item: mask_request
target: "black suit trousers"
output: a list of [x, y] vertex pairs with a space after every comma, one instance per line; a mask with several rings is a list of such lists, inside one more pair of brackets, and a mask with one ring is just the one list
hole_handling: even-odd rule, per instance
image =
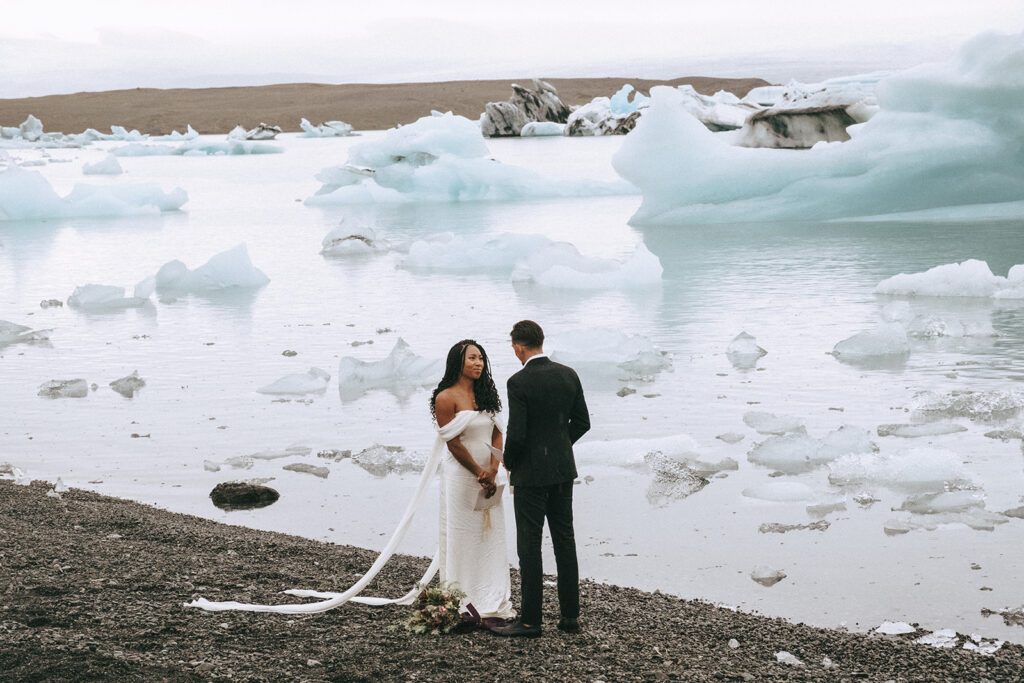
[[579, 573], [574, 534], [572, 505], [573, 481], [545, 486], [515, 486], [513, 498], [517, 530], [517, 546], [521, 578], [521, 622], [535, 626], [542, 623], [542, 606], [543, 572], [541, 551], [544, 519], [547, 519], [555, 554], [560, 615], [564, 618], [579, 618]]

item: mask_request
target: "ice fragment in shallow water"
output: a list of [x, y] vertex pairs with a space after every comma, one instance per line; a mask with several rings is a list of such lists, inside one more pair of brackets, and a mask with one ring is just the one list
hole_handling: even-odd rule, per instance
[[329, 257], [336, 257], [355, 256], [386, 252], [392, 247], [387, 240], [379, 239], [376, 233], [371, 227], [351, 228], [345, 228], [344, 222], [323, 238], [320, 254]]
[[421, 470], [426, 462], [426, 456], [420, 453], [406, 451], [402, 446], [389, 446], [377, 444], [352, 455], [351, 458], [354, 463], [374, 476], [382, 477], [391, 474], [399, 474]]
[[966, 427], [952, 423], [943, 422], [915, 424], [886, 424], [877, 426], [877, 432], [880, 437], [889, 436], [908, 438], [913, 438], [942, 435], [967, 431]]
[[893, 453], [879, 454], [874, 453], [850, 455], [841, 458], [830, 464], [829, 482], [835, 485], [848, 486], [883, 485], [896, 490], [911, 492], [932, 492], [943, 491], [954, 486], [964, 488], [970, 487], [971, 478], [964, 466], [960, 457], [948, 450], [933, 448], [917, 448]]
[[92, 164], [86, 163], [83, 167], [83, 174], [90, 175], [119, 175], [123, 173], [123, 169], [115, 156], [108, 154], [104, 159]]
[[994, 390], [981, 392], [975, 391], [955, 391], [948, 394], [940, 394], [925, 392], [918, 396], [916, 402], [916, 411], [930, 419], [941, 417], [965, 417], [973, 419], [992, 420], [1005, 419], [1015, 416], [1024, 406], [1024, 392], [1013, 390], [1005, 391]]
[[17, 324], [4, 320], [0, 320], [0, 347], [11, 344], [22, 343], [28, 343], [47, 340], [51, 330], [33, 330], [29, 327]]
[[761, 434], [781, 435], [790, 432], [805, 433], [805, 428], [801, 419], [793, 416], [777, 416], [772, 413], [760, 411], [749, 411], [743, 415], [743, 420], [746, 425]]
[[250, 259], [246, 245], [242, 243], [226, 251], [211, 257], [208, 262], [194, 270], [190, 270], [180, 261], [171, 261], [162, 266], [155, 277], [155, 288], [161, 292], [204, 294], [229, 289], [257, 289], [269, 283], [270, 279], [260, 270], [254, 267]]
[[808, 485], [800, 482], [784, 481], [775, 481], [754, 486], [743, 489], [742, 495], [749, 498], [775, 502], [801, 502], [815, 499], [815, 493]]
[[127, 376], [109, 383], [114, 391], [128, 398], [132, 398], [135, 392], [144, 387], [146, 383], [138, 374], [137, 370]]
[[637, 334], [629, 334], [610, 328], [596, 328], [558, 333], [545, 339], [551, 359], [572, 366], [582, 375], [612, 375], [619, 379], [637, 379], [649, 377], [672, 368], [671, 357], [652, 343], [647, 337]]
[[382, 389], [387, 390], [402, 398], [410, 396], [419, 388], [436, 384], [443, 372], [443, 364], [438, 360], [421, 357], [414, 353], [407, 342], [399, 338], [388, 356], [381, 361], [363, 361], [353, 357], [344, 357], [340, 360], [338, 373], [339, 393], [343, 400], [352, 400], [373, 389]]
[[917, 494], [906, 499], [899, 509], [918, 514], [933, 514], [949, 512], [963, 512], [973, 508], [983, 508], [985, 504], [984, 498], [978, 491], [962, 490], [945, 492]]
[[727, 357], [732, 365], [738, 369], [749, 369], [755, 367], [759, 358], [763, 356], [767, 353], [764, 349], [757, 345], [755, 337], [743, 331], [738, 334], [730, 343], [727, 348], [726, 353]]
[[258, 393], [277, 395], [301, 395], [311, 393], [322, 393], [326, 391], [330, 378], [329, 372], [312, 366], [307, 372], [287, 375], [270, 384], [257, 389]]
[[922, 273], [907, 274], [901, 273], [878, 283], [874, 293], [896, 296], [921, 297], [965, 297], [1015, 299], [1024, 298], [1024, 265], [1012, 266], [1007, 277], [995, 276], [986, 262], [972, 259], [959, 263], [954, 263], [937, 266]]
[[73, 379], [71, 380], [52, 380], [41, 385], [39, 389], [38, 395], [43, 397], [52, 398], [79, 398], [87, 396], [89, 389], [86, 379]]
[[754, 568], [750, 575], [751, 579], [760, 584], [769, 587], [779, 582], [787, 576], [784, 572], [764, 565], [759, 565]]
[[838, 359], [856, 361], [870, 358], [900, 356], [906, 356], [911, 352], [906, 330], [902, 324], [896, 323], [882, 323], [876, 329], [863, 331], [839, 342], [835, 345], [832, 352]]
[[69, 306], [87, 312], [113, 311], [144, 306], [149, 299], [138, 297], [125, 297], [125, 288], [111, 285], [87, 284], [77, 287], [67, 300]]

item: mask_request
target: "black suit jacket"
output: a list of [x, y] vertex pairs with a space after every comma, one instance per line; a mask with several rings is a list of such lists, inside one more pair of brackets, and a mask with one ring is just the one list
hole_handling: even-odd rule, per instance
[[510, 485], [515, 486], [546, 486], [574, 480], [577, 475], [572, 446], [590, 427], [590, 420], [580, 380], [573, 369], [552, 361], [545, 356], [528, 361], [521, 370], [510, 377], [507, 382], [509, 417], [504, 453], [504, 463], [510, 474]]

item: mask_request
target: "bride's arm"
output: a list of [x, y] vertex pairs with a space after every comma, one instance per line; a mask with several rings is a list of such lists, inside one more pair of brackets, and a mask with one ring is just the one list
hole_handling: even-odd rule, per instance
[[[488, 472], [477, 465], [473, 458], [463, 445], [459, 436], [447, 441], [447, 447], [455, 459], [478, 479], [484, 488], [490, 487], [483, 481]], [[435, 410], [438, 426], [442, 427], [454, 419], [456, 412], [454, 400], [442, 393], [435, 399]], [[493, 483], [493, 477], [489, 477], [490, 482]]]
[[[495, 449], [502, 450], [503, 446], [503, 439], [502, 434], [498, 427], [494, 426], [492, 430], [492, 439], [491, 444]], [[492, 478], [496, 477], [500, 467], [500, 461], [493, 453], [490, 460], [490, 465], [489, 470], [491, 474]]]

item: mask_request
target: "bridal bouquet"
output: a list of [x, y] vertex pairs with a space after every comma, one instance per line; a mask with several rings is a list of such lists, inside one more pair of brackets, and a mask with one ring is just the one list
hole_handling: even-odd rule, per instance
[[454, 587], [447, 586], [423, 589], [413, 606], [413, 612], [406, 624], [406, 629], [415, 634], [432, 633], [448, 633], [463, 622], [459, 612], [460, 602], [465, 597], [465, 593]]

